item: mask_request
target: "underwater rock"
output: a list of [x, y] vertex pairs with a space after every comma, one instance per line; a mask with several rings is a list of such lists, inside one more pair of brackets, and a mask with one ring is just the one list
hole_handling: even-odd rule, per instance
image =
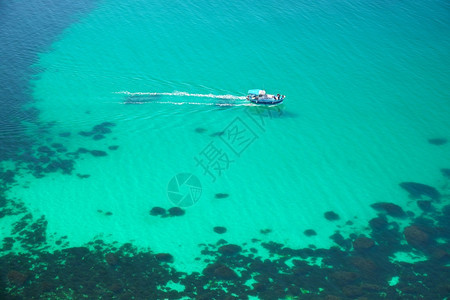
[[373, 247], [375, 244], [373, 240], [369, 238], [365, 237], [357, 237], [353, 242], [353, 248], [358, 251], [364, 251]]
[[216, 132], [209, 135], [212, 137], [221, 136], [226, 132], [224, 131], [219, 131], [221, 132]]
[[26, 274], [20, 272], [15, 270], [12, 270], [8, 272], [7, 277], [9, 282], [17, 286], [21, 286], [24, 284], [28, 277]]
[[[352, 285], [347, 285], [342, 288], [344, 295], [350, 298], [355, 299], [360, 296], [364, 295], [364, 291], [363, 290], [360, 286]], [[360, 299], [362, 298], [357, 298]]]
[[108, 264], [112, 266], [114, 266], [118, 264], [119, 260], [116, 254], [112, 253], [108, 253], [105, 255], [105, 259]]
[[58, 159], [50, 162], [44, 170], [46, 172], [55, 172], [60, 169], [61, 170], [63, 174], [71, 174], [74, 168], [75, 161], [71, 160], [63, 159]]
[[77, 153], [82, 153], [82, 154], [90, 152], [88, 149], [81, 147], [77, 150], [76, 154]]
[[339, 220], [340, 218], [338, 214], [332, 211], [328, 211], [324, 213], [325, 218], [330, 221], [332, 221]]
[[215, 196], [216, 199], [221, 199], [229, 197], [229, 194], [225, 193], [216, 193]]
[[226, 266], [220, 266], [214, 270], [214, 274], [216, 278], [223, 280], [233, 280], [238, 278], [238, 275], [233, 270]]
[[433, 200], [440, 200], [441, 196], [438, 190], [433, 187], [424, 184], [412, 182], [403, 182], [399, 185], [408, 192], [410, 197], [414, 199], [419, 199], [423, 196], [427, 196]]
[[112, 127], [116, 126], [116, 124], [111, 122], [104, 122], [96, 126], [107, 127]]
[[83, 136], [88, 137], [93, 135], [94, 140], [98, 140], [104, 138], [104, 135], [107, 134], [111, 133], [112, 131], [109, 127], [115, 126], [115, 124], [110, 122], [104, 122], [102, 123], [94, 126], [91, 131], [81, 131], [80, 130], [79, 135]]
[[370, 227], [375, 231], [381, 231], [387, 228], [388, 224], [387, 219], [384, 215], [377, 217], [370, 220], [369, 223]]
[[336, 244], [344, 248], [345, 249], [350, 249], [351, 247], [351, 240], [347, 239], [346, 239], [338, 232], [337, 232], [330, 236], [330, 237]]
[[407, 240], [408, 244], [414, 247], [421, 247], [425, 246], [429, 239], [429, 238], [428, 234], [423, 231], [418, 227], [414, 225], [405, 228], [403, 234], [404, 232], [405, 239]]
[[93, 136], [93, 140], [100, 140], [105, 138], [105, 136], [101, 134], [97, 134]]
[[442, 175], [450, 179], [450, 168], [442, 168], [441, 171]]
[[123, 290], [124, 286], [119, 282], [116, 282], [112, 284], [108, 287], [108, 290], [114, 293], [114, 294], [118, 294]]
[[95, 133], [103, 135], [104, 134], [108, 134], [112, 132], [113, 131], [109, 128], [101, 124], [99, 125], [94, 126], [92, 132]]
[[314, 236], [318, 234], [312, 229], [308, 229], [304, 231], [304, 234], [309, 237], [312, 236]]
[[343, 271], [337, 271], [331, 274], [331, 278], [337, 282], [340, 285], [348, 284], [354, 281], [359, 277], [357, 273], [353, 272]]
[[64, 147], [63, 144], [59, 143], [53, 143], [50, 145], [54, 148], [63, 148]]
[[198, 133], [203, 133], [207, 131], [205, 128], [201, 128], [199, 127], [195, 129], [195, 132]]
[[442, 210], [442, 214], [447, 217], [450, 217], [450, 205], [447, 205], [443, 207]]
[[429, 212], [433, 210], [432, 202], [430, 201], [424, 200], [421, 200], [417, 201], [417, 204], [420, 209], [425, 212]]
[[69, 132], [63, 132], [58, 135], [61, 137], [68, 137], [72, 134]]
[[58, 153], [62, 153], [67, 152], [67, 148], [63, 147], [59, 148], [57, 150]]
[[[442, 248], [437, 248], [433, 250], [431, 254], [431, 258], [437, 260], [441, 260], [450, 258], [450, 253], [444, 249]], [[449, 291], [450, 293], [450, 290]]]
[[168, 210], [168, 211], [171, 216], [181, 216], [185, 214], [185, 210], [184, 210], [179, 207], [173, 207]]
[[163, 262], [173, 262], [174, 260], [173, 256], [171, 254], [167, 253], [159, 253], [155, 255], [155, 257], [158, 261]]
[[45, 146], [40, 146], [37, 150], [38, 152], [45, 153], [51, 155], [55, 154], [55, 151], [51, 150], [49, 147]]
[[82, 136], [86, 137], [90, 136], [94, 134], [93, 132], [82, 131], [81, 130], [78, 134]]
[[2, 171], [2, 169], [0, 169], [0, 178], [1, 182], [10, 184], [15, 182], [14, 176], [15, 178], [15, 172], [11, 170]]
[[3, 246], [0, 250], [4, 251], [8, 251], [12, 249], [14, 245], [15, 241], [13, 238], [9, 237], [5, 237], [2, 242], [3, 242]]
[[86, 174], [81, 174], [77, 173], [76, 175], [81, 179], [85, 179], [90, 177], [92, 175]]
[[221, 280], [230, 280], [237, 279], [238, 275], [231, 269], [222, 263], [216, 262], [215, 263], [207, 265], [203, 271], [202, 270], [203, 275], [210, 277], [214, 277]]
[[112, 145], [107, 148], [110, 150], [116, 150], [120, 147], [117, 145]]
[[371, 207], [378, 211], [382, 211], [386, 212], [389, 216], [401, 218], [406, 217], [406, 214], [401, 207], [395, 204], [386, 202], [379, 202], [372, 204]]
[[61, 250], [64, 254], [65, 253], [69, 254], [75, 257], [77, 257], [81, 259], [87, 255], [89, 255], [90, 251], [89, 248], [85, 247], [70, 247], [72, 248], [68, 248]]
[[230, 256], [238, 254], [242, 249], [240, 246], [233, 244], [230, 244], [222, 246], [217, 251], [223, 255]]
[[350, 263], [356, 267], [361, 271], [365, 273], [364, 275], [366, 276], [373, 272], [375, 272], [378, 268], [376, 263], [372, 260], [371, 259], [359, 256], [352, 256], [354, 257], [350, 257]]
[[430, 138], [432, 139], [428, 139], [428, 141], [430, 144], [437, 145], [443, 145], [447, 143], [448, 141], [447, 139], [443, 138]]
[[99, 150], [91, 150], [90, 152], [93, 156], [98, 157], [107, 156], [107, 153], [105, 151]]
[[165, 215], [166, 214], [166, 210], [164, 208], [158, 207], [153, 207], [150, 211], [150, 215], [155, 216]]
[[50, 292], [54, 290], [59, 286], [56, 283], [48, 281], [43, 281], [41, 284], [42, 291], [45, 293], [46, 293]]
[[220, 226], [217, 226], [213, 228], [214, 232], [219, 233], [217, 234], [222, 234], [226, 232], [228, 230], [224, 227]]

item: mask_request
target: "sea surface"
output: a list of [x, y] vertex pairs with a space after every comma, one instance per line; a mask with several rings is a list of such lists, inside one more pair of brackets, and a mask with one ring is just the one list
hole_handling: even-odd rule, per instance
[[[84, 297], [96, 298], [175, 299], [209, 298], [274, 299], [336, 296], [386, 298], [417, 296], [443, 300], [450, 291], [450, 53], [450, 4], [446, 1], [290, 1], [146, 1], [86, 0], [80, 1], [16, 0], [0, 4], [0, 237], [1, 297], [70, 299]], [[275, 106], [251, 105], [245, 98], [247, 90], [257, 88], [287, 96], [283, 104]]]

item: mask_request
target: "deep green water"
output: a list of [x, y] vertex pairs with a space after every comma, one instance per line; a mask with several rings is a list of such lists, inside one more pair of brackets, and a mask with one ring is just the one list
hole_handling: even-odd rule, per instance
[[[428, 139], [450, 139], [449, 71], [450, 65], [449, 5], [444, 1], [409, 2], [319, 1], [229, 1], [220, 4], [207, 1], [124, 1], [100, 1], [95, 8], [62, 31], [50, 46], [42, 49], [32, 66], [34, 72], [27, 89], [30, 100], [22, 107], [39, 113], [35, 122], [24, 123], [26, 134], [37, 139], [34, 148], [62, 144], [67, 151], [56, 155], [61, 159], [73, 159], [71, 172], [51, 172], [21, 169], [16, 177], [17, 183], [5, 191], [7, 197], [21, 200], [34, 216], [44, 215], [47, 222], [47, 242], [53, 250], [84, 245], [96, 238], [121, 244], [129, 242], [142, 249], [171, 253], [174, 257], [173, 268], [184, 272], [201, 271], [207, 264], [200, 259], [201, 243], [212, 244], [221, 238], [244, 247], [253, 239], [276, 242], [292, 248], [316, 247], [327, 249], [336, 244], [330, 237], [338, 230], [345, 239], [351, 234], [371, 235], [368, 222], [379, 213], [369, 206], [376, 202], [393, 202], [408, 212], [408, 217], [396, 221], [402, 229], [423, 212], [398, 183], [413, 181], [436, 187], [443, 196], [449, 193], [448, 180], [439, 169], [449, 168], [450, 144], [434, 145]], [[149, 215], [151, 207], [173, 207], [167, 192], [170, 180], [179, 173], [192, 173], [201, 182], [201, 195], [182, 217], [161, 218]], [[272, 93], [281, 93], [287, 96], [284, 104], [276, 107], [250, 106], [243, 98], [249, 88], [263, 88]], [[205, 171], [198, 162], [212, 146], [219, 158]], [[8, 235], [19, 216], [0, 219], [4, 236]], [[426, 254], [412, 251], [401, 254], [399, 260], [426, 260]], [[76, 151], [80, 148], [105, 151], [105, 157]], [[323, 217], [326, 211], [335, 211], [341, 219], [332, 222]], [[212, 230], [214, 226], [225, 226], [228, 232], [220, 236]], [[263, 258], [268, 257], [267, 250], [252, 244]], [[11, 168], [15, 160], [4, 160], [3, 169]], [[312, 228], [318, 235], [308, 237], [302, 232]], [[443, 197], [437, 208], [448, 204], [448, 197]], [[54, 244], [65, 235], [64, 245]], [[21, 251], [21, 245], [16, 243], [13, 250]]]

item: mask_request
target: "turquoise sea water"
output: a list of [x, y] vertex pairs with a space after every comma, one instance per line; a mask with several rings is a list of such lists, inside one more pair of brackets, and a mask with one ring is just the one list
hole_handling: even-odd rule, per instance
[[[27, 169], [22, 162], [15, 177], [17, 183], [5, 190], [5, 197], [20, 200], [34, 217], [45, 216], [47, 250], [59, 250], [65, 247], [80, 247], [96, 239], [120, 245], [130, 243], [138, 248], [174, 255], [173, 269], [188, 273], [201, 272], [209, 262], [201, 258], [201, 244], [214, 244], [221, 238], [246, 250], [254, 248], [264, 260], [271, 255], [261, 243], [276, 242], [293, 249], [314, 247], [328, 249], [337, 243], [329, 237], [338, 232], [346, 239], [362, 234], [369, 237], [372, 231], [367, 223], [380, 213], [369, 206], [377, 202], [395, 203], [407, 211], [408, 217], [394, 220], [401, 231], [424, 213], [400, 186], [400, 182], [417, 182], [436, 187], [443, 196], [435, 209], [448, 205], [448, 180], [439, 169], [449, 168], [450, 111], [449, 98], [450, 43], [449, 6], [445, 1], [407, 2], [320, 1], [313, 3], [306, 1], [229, 1], [223, 4], [204, 1], [132, 1], [127, 3], [103, 0], [60, 33], [49, 47], [42, 47], [32, 66], [34, 72], [27, 89], [32, 100], [23, 105], [24, 110], [39, 111], [36, 122], [24, 122], [26, 134], [35, 138], [34, 152], [49, 153], [44, 147], [52, 148], [59, 162], [66, 161], [66, 166], [56, 170]], [[179, 173], [193, 173], [201, 182], [201, 195], [183, 216], [165, 218], [149, 215], [153, 207], [174, 207], [168, 192], [170, 180]], [[264, 88], [270, 93], [281, 93], [287, 96], [284, 105], [273, 107], [249, 106], [244, 97], [250, 88]], [[199, 162], [212, 145], [220, 152], [220, 171], [214, 163], [206, 171]], [[2, 218], [2, 234], [8, 236], [21, 215]], [[401, 261], [426, 260], [426, 252], [404, 251]], [[339, 220], [330, 221], [323, 216], [329, 210], [339, 215]], [[224, 226], [228, 231], [221, 236], [212, 230], [216, 226]], [[9, 159], [2, 162], [4, 169], [13, 168], [16, 162]], [[304, 231], [312, 228], [318, 235], [306, 236]], [[442, 145], [431, 144], [428, 139], [441, 139]], [[448, 245], [447, 232], [439, 241]], [[24, 251], [19, 242], [11, 250]], [[84, 151], [105, 151], [92, 155]]]

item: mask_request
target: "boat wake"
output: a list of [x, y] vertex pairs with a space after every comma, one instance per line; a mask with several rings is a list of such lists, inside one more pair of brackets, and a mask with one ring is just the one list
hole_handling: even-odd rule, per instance
[[[222, 106], [247, 106], [252, 104], [248, 103], [245, 96], [239, 96], [227, 94], [225, 95], [203, 94], [191, 93], [175, 91], [176, 92], [163, 92], [159, 93], [155, 92], [138, 92], [120, 91], [115, 94], [122, 94], [127, 96], [127, 97], [123, 104], [146, 104], [151, 103], [160, 104], [183, 105]], [[189, 98], [198, 98], [217, 99], [213, 102], [175, 101], [162, 101], [162, 96], [168, 96]]]
[[200, 94], [183, 92], [179, 92], [177, 91], [169, 93], [169, 92], [158, 93], [152, 92], [137, 92], [121, 91], [115, 93], [120, 94], [124, 94], [130, 96], [169, 96], [190, 97], [194, 97], [209, 98], [218, 99], [239, 100], [245, 100], [246, 98], [245, 96], [227, 95], [202, 94]]

